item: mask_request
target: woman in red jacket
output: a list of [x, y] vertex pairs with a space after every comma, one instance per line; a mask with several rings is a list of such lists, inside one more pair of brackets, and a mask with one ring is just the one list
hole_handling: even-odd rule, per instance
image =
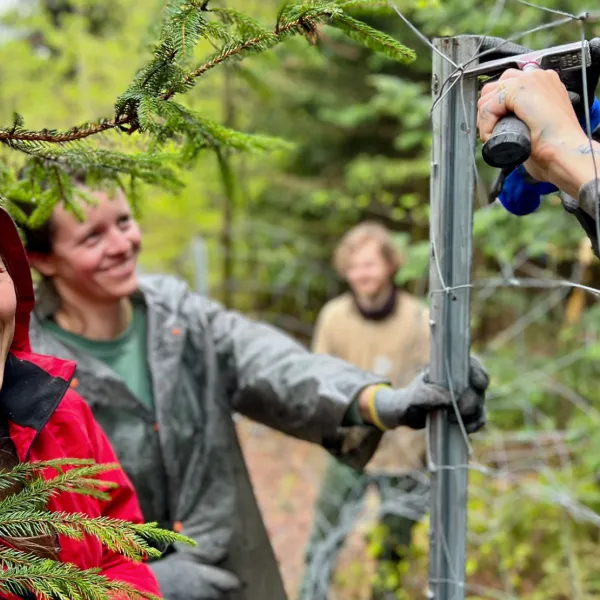
[[[75, 368], [74, 363], [31, 353], [29, 341], [29, 316], [34, 304], [34, 295], [29, 265], [15, 225], [9, 215], [0, 207], [0, 469], [8, 469], [19, 462], [67, 458], [92, 459], [98, 463], [117, 463], [116, 458], [107, 439], [95, 421], [88, 406], [70, 387]], [[108, 579], [129, 583], [141, 592], [159, 595], [158, 585], [148, 565], [134, 562], [103, 547], [97, 539], [86, 536], [82, 542], [62, 537], [55, 539], [41, 538], [20, 547], [18, 540], [10, 540], [11, 545], [39, 555], [73, 563], [82, 568], [99, 568]], [[92, 517], [108, 517], [141, 523], [142, 516], [133, 487], [123, 471], [119, 469], [104, 474], [101, 478], [119, 485], [112, 491], [110, 502], [87, 496], [63, 493], [52, 499], [48, 507], [51, 511], [77, 512]]]

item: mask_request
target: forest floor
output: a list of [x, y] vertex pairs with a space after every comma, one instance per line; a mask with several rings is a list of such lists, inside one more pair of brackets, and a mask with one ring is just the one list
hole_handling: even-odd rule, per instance
[[[295, 600], [303, 572], [303, 557], [313, 517], [313, 507], [327, 459], [325, 451], [311, 444], [293, 439], [244, 419], [239, 419], [238, 429], [254, 487], [280, 567], [290, 600]], [[368, 583], [373, 567], [367, 556], [364, 532], [359, 527], [349, 538], [341, 555], [336, 573], [334, 588], [330, 594], [331, 599], [360, 600], [369, 598]]]

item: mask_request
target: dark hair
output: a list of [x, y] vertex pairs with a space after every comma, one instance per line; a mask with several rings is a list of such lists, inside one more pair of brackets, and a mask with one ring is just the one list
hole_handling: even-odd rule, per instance
[[[42, 254], [51, 254], [52, 250], [52, 240], [54, 232], [52, 213], [41, 226], [33, 228], [24, 224], [20, 224], [25, 238], [25, 247], [28, 252], [34, 252]], [[75, 186], [85, 186], [87, 182], [83, 173], [71, 173], [69, 176]], [[21, 205], [20, 208], [29, 219], [37, 207], [35, 203]], [[42, 190], [46, 189], [47, 185], [46, 181], [41, 181], [40, 186]]]
[[[34, 252], [47, 255], [52, 253], [52, 240], [54, 231], [53, 224], [52, 215], [39, 227], [32, 228], [24, 224], [20, 225], [25, 240], [24, 244], [27, 252]], [[35, 205], [26, 205], [21, 207], [24, 213], [29, 217], [35, 209]]]

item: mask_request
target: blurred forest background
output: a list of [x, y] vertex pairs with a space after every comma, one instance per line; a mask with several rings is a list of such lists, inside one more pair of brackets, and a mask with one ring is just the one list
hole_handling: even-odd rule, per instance
[[[329, 28], [320, 28], [315, 46], [296, 38], [265, 54], [229, 64], [206, 75], [202, 84], [180, 101], [226, 126], [282, 137], [290, 142], [290, 150], [230, 157], [231, 172], [223, 172], [212, 152], [203, 153], [183, 176], [186, 186], [177, 193], [145, 187], [138, 209], [145, 232], [143, 270], [175, 273], [196, 284], [193, 245], [200, 237], [205, 247], [208, 293], [233, 308], [280, 326], [307, 344], [318, 312], [324, 302], [343, 290], [329, 263], [333, 246], [349, 227], [364, 219], [378, 219], [396, 231], [408, 259], [398, 278], [413, 292], [427, 296], [428, 254], [431, 53], [393, 12], [377, 11], [359, 16], [417, 52], [417, 60], [404, 66], [373, 54]], [[504, 284], [514, 276], [542, 281], [567, 279], [600, 288], [600, 271], [572, 218], [564, 213], [557, 198], [546, 198], [539, 212], [522, 220], [484, 201], [475, 217], [475, 280], [495, 280], [473, 294], [473, 344], [493, 375], [489, 430], [477, 440], [478, 458], [511, 477], [472, 474], [470, 493], [471, 545], [468, 564], [470, 581], [481, 588], [471, 598], [563, 599], [600, 597], [600, 516], [600, 435], [600, 308], [593, 295], [566, 287], [518, 287]], [[8, 126], [17, 110], [31, 128], [64, 128], [111, 113], [115, 98], [126, 88], [148, 51], [163, 4], [162, 0], [21, 0], [5, 3], [0, 32], [0, 121]], [[323, 458], [320, 451], [240, 422], [244, 444], [290, 592], [296, 590], [304, 541]], [[485, 33], [505, 37], [557, 19], [556, 15], [509, 0], [397, 0], [398, 8], [428, 36]], [[341, 598], [365, 598], [370, 570], [361, 534], [335, 583]], [[427, 536], [425, 523], [415, 544], [408, 597], [422, 598], [426, 569]], [[581, 30], [574, 22], [528, 36], [521, 42], [537, 48], [581, 39]], [[273, 0], [228, 0], [227, 5], [274, 24], [279, 4]], [[544, 0], [545, 6], [580, 13], [594, 0]], [[480, 165], [482, 184], [489, 184], [494, 174]], [[600, 35], [600, 27], [588, 26], [587, 36]], [[196, 51], [200, 56], [212, 50], [201, 45]]]

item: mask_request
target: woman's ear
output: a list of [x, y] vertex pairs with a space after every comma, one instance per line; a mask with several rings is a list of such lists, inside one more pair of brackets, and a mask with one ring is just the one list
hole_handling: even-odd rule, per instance
[[28, 258], [31, 266], [43, 276], [48, 277], [53, 277], [56, 273], [56, 269], [53, 255], [36, 252], [28, 252]]

